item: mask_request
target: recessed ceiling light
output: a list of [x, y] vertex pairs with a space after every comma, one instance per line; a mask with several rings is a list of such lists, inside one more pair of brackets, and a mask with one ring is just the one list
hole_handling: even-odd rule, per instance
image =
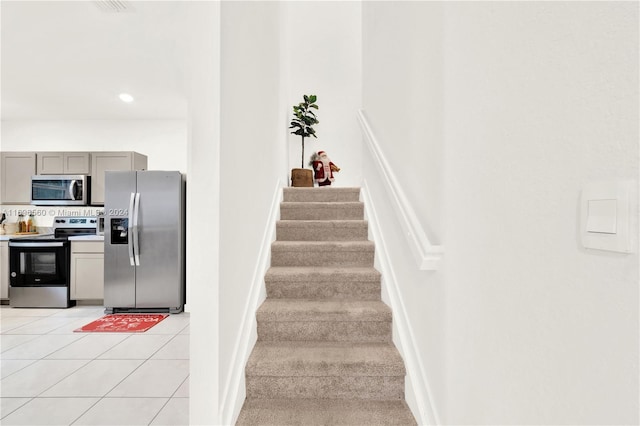
[[124, 102], [129, 103], [134, 101], [134, 100], [133, 96], [127, 93], [121, 93], [119, 96], [120, 99]]

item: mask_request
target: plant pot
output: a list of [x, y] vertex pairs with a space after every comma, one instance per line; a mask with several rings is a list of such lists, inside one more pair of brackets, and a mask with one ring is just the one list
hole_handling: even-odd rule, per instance
[[291, 170], [291, 187], [314, 187], [313, 176], [313, 171], [309, 169], [295, 168]]

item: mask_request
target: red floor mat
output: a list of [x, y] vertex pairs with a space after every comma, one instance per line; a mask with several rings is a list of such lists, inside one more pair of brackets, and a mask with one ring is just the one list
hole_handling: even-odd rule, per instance
[[169, 315], [167, 314], [111, 314], [94, 321], [78, 329], [73, 332], [144, 332], [157, 324]]

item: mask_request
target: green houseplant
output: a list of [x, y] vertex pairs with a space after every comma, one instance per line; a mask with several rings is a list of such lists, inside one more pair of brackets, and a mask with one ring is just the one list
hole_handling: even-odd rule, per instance
[[294, 129], [290, 133], [301, 136], [302, 151], [301, 152], [301, 169], [292, 169], [292, 186], [298, 186], [313, 187], [313, 174], [311, 170], [304, 168], [304, 146], [305, 138], [312, 137], [317, 138], [315, 130], [313, 126], [319, 122], [315, 114], [312, 109], [318, 110], [319, 108], [316, 103], [317, 99], [317, 95], [303, 95], [304, 101], [298, 104], [293, 106], [293, 111], [294, 117], [291, 122], [290, 129]]

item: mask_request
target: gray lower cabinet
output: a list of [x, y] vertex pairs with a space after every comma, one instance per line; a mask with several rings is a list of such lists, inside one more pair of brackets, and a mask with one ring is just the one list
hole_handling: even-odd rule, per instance
[[36, 152], [2, 152], [0, 155], [0, 201], [4, 204], [30, 204], [31, 200], [31, 176], [36, 174]]
[[8, 241], [0, 241], [0, 299], [9, 299], [9, 256]]
[[71, 300], [102, 300], [104, 297], [104, 241], [71, 241], [71, 269], [70, 282]]

